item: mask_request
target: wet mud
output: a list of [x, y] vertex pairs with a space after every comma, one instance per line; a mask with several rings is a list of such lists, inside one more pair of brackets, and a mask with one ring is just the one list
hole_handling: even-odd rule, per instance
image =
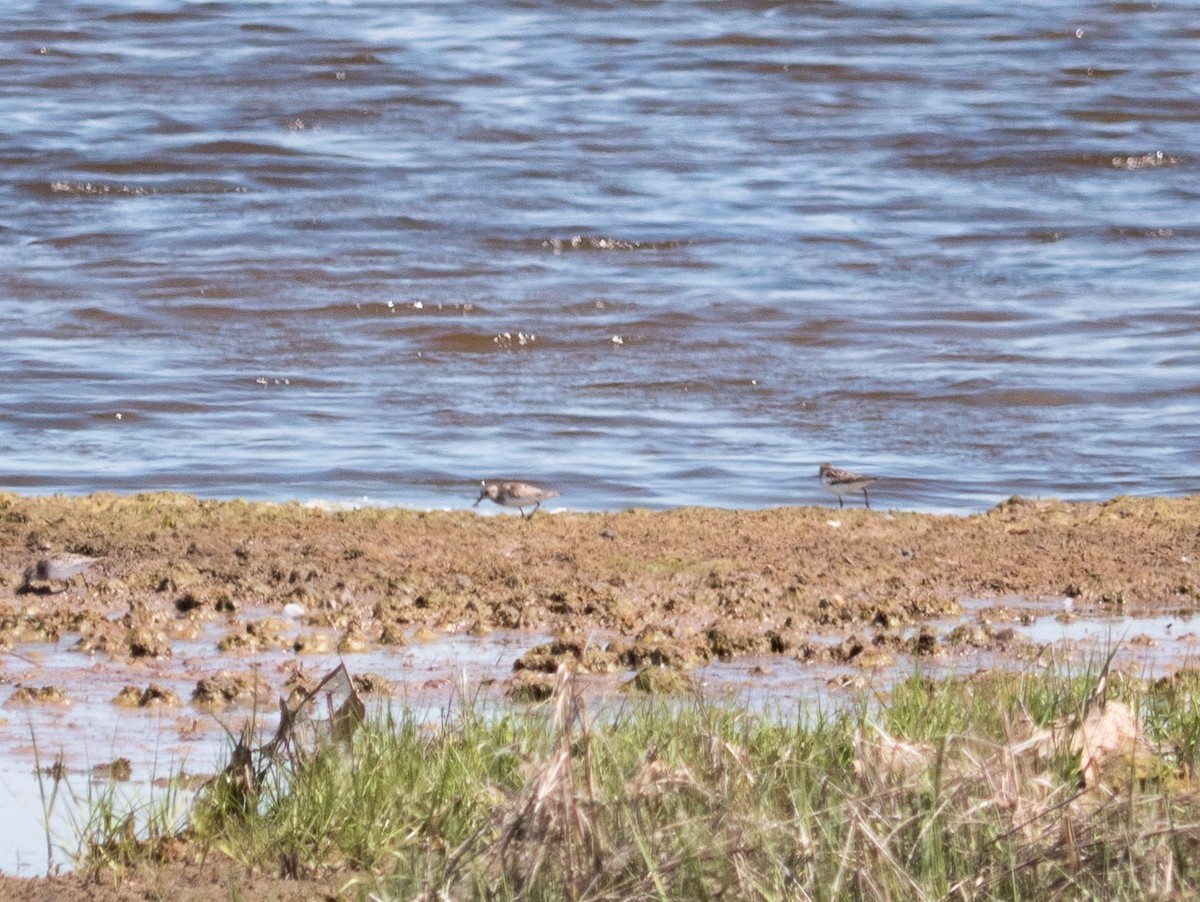
[[[1053, 613], [1061, 623], [1082, 617], [1188, 617], [1200, 600], [1200, 499], [1121, 499], [1082, 505], [1015, 498], [971, 518], [807, 507], [748, 512], [706, 509], [519, 517], [377, 509], [330, 511], [289, 504], [202, 501], [186, 495], [160, 495], [30, 498], [0, 495], [0, 649], [7, 650], [9, 682], [28, 654], [56, 657], [70, 651], [94, 669], [137, 666], [147, 678], [124, 687], [121, 703], [212, 709], [259, 700], [293, 681], [307, 659], [377, 654], [454, 635], [484, 639], [495, 631], [530, 635], [529, 645], [515, 662], [515, 680], [526, 688], [564, 666], [596, 675], [663, 667], [682, 671], [749, 657], [784, 658], [805, 663], [880, 668], [904, 659], [987, 653], [1029, 657], [1029, 638], [1016, 628]], [[23, 581], [22, 573], [46, 554], [89, 555], [100, 561], [66, 585]], [[23, 676], [7, 701], [69, 706], [72, 685], [35, 685]], [[290, 662], [271, 679], [240, 666], [261, 654]], [[189, 683], [158, 690], [148, 678], [166, 675]]]

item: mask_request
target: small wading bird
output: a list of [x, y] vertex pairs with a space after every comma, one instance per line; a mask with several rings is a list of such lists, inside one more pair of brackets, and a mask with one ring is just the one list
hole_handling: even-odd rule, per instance
[[[523, 518], [528, 519], [536, 512], [543, 500], [560, 495], [559, 491], [527, 482], [516, 481], [482, 480], [480, 494], [473, 506], [477, 506], [485, 497], [499, 505], [518, 508]], [[533, 509], [527, 516], [523, 509], [532, 505]]]
[[844, 507], [843, 495], [862, 491], [866, 507], [870, 508], [867, 487], [876, 482], [877, 478], [834, 467], [829, 462], [820, 463], [819, 476], [822, 486], [828, 491], [838, 497], [839, 503], [839, 508]]
[[84, 573], [102, 558], [78, 554], [65, 553], [52, 555], [41, 559], [24, 571], [24, 582], [18, 591], [26, 592], [31, 590], [33, 580], [49, 583], [61, 582], [65, 585], [61, 591], [66, 591], [73, 577]]

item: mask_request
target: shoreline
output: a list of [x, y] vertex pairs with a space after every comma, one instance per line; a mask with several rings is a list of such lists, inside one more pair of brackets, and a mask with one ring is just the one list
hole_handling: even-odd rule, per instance
[[911, 617], [927, 615], [967, 597], [1073, 597], [1079, 604], [1104, 603], [1121, 607], [1193, 603], [1200, 592], [1195, 528], [1200, 524], [1200, 495], [1179, 499], [1119, 497], [1100, 503], [1012, 498], [987, 511], [967, 516], [821, 507], [786, 507], [757, 510], [702, 508], [602, 513], [561, 512], [524, 521], [514, 516], [377, 507], [334, 511], [294, 502], [211, 501], [176, 493], [29, 497], [0, 493], [0, 600], [11, 599], [22, 571], [43, 553], [70, 552], [104, 557], [92, 581], [109, 601], [158, 601], [184, 586], [201, 590], [238, 590], [255, 603], [275, 606], [337, 592], [359, 602], [393, 599], [416, 621], [446, 629], [484, 625], [517, 629], [533, 618], [539, 627], [563, 625], [565, 616], [619, 629], [654, 615], [712, 614], [745, 619], [747, 614], [814, 615], [822, 598], [841, 595], [852, 619], [870, 619], [880, 609]]
[[[211, 501], [174, 493], [68, 496], [0, 495], [0, 652], [0, 683], [6, 684], [0, 722], [14, 729], [23, 718], [53, 745], [55, 722], [86, 715], [90, 724], [159, 724], [181, 743], [210, 741], [221, 724], [245, 720], [256, 702], [274, 705], [293, 680], [310, 679], [336, 654], [356, 673], [444, 655], [445, 640], [488, 649], [489, 637], [509, 643], [510, 679], [492, 673], [493, 693], [519, 702], [546, 698], [562, 666], [614, 687], [635, 672], [683, 676], [656, 692], [691, 685], [688, 672], [731, 661], [768, 697], [797, 673], [816, 686], [832, 668], [853, 692], [878, 674], [903, 672], [918, 660], [1028, 666], [1035, 645], [1019, 635], [1025, 623], [1083, 618], [1188, 617], [1200, 610], [1200, 496], [1177, 499], [1119, 497], [1099, 504], [1010, 499], [988, 511], [968, 516], [822, 507], [736, 511], [706, 508], [519, 516], [381, 508], [330, 511], [294, 502]], [[22, 572], [47, 553], [85, 554], [102, 559], [64, 590], [38, 583], [21, 592]], [[87, 892], [83, 874], [58, 878], [0, 877], [0, 886], [39, 900], [69, 889]], [[12, 701], [13, 690], [48, 683], [63, 690], [73, 708]], [[146, 714], [113, 699], [120, 684], [163, 692]], [[419, 668], [386, 677], [397, 686], [420, 686], [430, 673]], [[204, 684], [232, 693], [213, 709], [200, 696]], [[317, 884], [300, 882], [296, 899]]]

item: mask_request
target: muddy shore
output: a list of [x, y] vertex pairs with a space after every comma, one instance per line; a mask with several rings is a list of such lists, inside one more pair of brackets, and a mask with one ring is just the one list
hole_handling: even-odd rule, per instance
[[[237, 671], [239, 657], [267, 650], [341, 652], [352, 669], [356, 652], [402, 647], [450, 633], [484, 637], [497, 630], [529, 633], [509, 697], [536, 698], [538, 685], [562, 665], [601, 674], [659, 665], [680, 673], [715, 660], [770, 656], [876, 666], [896, 656], [974, 650], [1021, 653], [1001, 615], [951, 633], [921, 627], [962, 616], [964, 605], [1126, 616], [1191, 615], [1200, 607], [1200, 496], [1178, 499], [1120, 497], [1100, 504], [1014, 499], [970, 517], [828, 508], [785, 508], [761, 511], [697, 509], [519, 516], [375, 509], [331, 511], [290, 504], [203, 501], [177, 494], [33, 498], [0, 494], [0, 683], [20, 683], [19, 663], [29, 648], [89, 652], [88, 659], [154, 664], [160, 673], [182, 665], [181, 644], [212, 640], [210, 668]], [[38, 582], [23, 587], [22, 571], [50, 553], [85, 554], [102, 559], [67, 588]], [[149, 703], [199, 709], [228, 701], [220, 684], [171, 700], [137, 684]], [[33, 899], [45, 882], [4, 881], [0, 887]], [[558, 637], [540, 646], [534, 635]]]
[[[1195, 609], [1200, 595], [1200, 496], [1172, 500], [1122, 497], [1101, 504], [1013, 499], [979, 515], [965, 517], [828, 508], [787, 508], [759, 511], [692, 509], [520, 517], [380, 509], [329, 512], [293, 504], [203, 501], [181, 494], [32, 498], [0, 494], [0, 643], [13, 648], [35, 633], [84, 632], [111, 654], [166, 654], [181, 622], [232, 617], [251, 608], [282, 611], [287, 604], [303, 605], [306, 621], [369, 643], [402, 643], [414, 630], [457, 631], [508, 629], [567, 633], [593, 629], [633, 639], [648, 629], [679, 635], [715, 628], [730, 631], [731, 653], [772, 648], [769, 634], [816, 625], [860, 623], [886, 627], [952, 613], [963, 599], [1073, 599], [1079, 607], [1104, 606], [1128, 612]], [[22, 571], [50, 551], [101, 556], [83, 588], [78, 577], [66, 594], [40, 584], [20, 593]], [[90, 620], [98, 610], [126, 609], [119, 628]]]

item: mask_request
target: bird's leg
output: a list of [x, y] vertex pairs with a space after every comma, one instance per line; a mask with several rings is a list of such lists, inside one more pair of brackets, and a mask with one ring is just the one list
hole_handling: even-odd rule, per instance
[[863, 491], [865, 503], [867, 509], [870, 509], [869, 498], [866, 487], [864, 486]]
[[840, 494], [837, 496], [839, 500], [839, 509], [843, 508], [844, 504], [842, 496]]

